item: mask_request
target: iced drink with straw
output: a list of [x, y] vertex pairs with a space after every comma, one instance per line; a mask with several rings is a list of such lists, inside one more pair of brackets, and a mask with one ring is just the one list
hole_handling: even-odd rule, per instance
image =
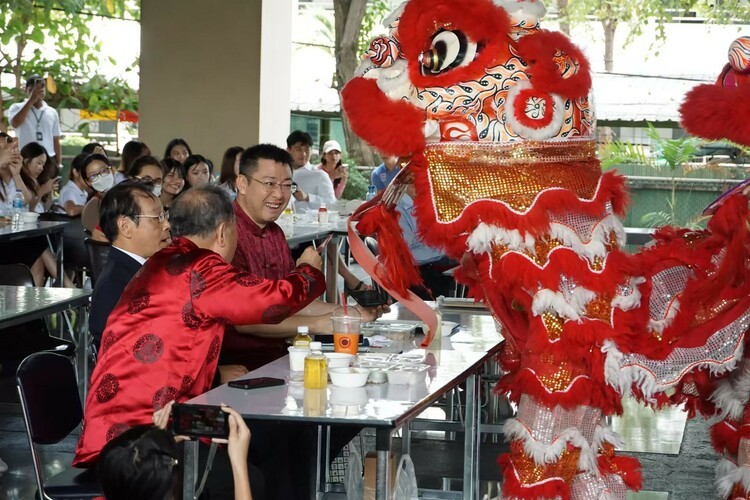
[[346, 304], [346, 298], [342, 293], [342, 306], [335, 309], [332, 316], [334, 347], [334, 352], [357, 355], [360, 331], [361, 317], [357, 309]]

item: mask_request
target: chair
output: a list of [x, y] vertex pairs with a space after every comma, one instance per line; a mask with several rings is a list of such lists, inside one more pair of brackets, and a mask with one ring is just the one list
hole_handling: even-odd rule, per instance
[[21, 362], [16, 373], [16, 383], [32, 455], [36, 479], [40, 498], [45, 499], [88, 499], [102, 495], [95, 471], [91, 469], [76, 469], [69, 467], [57, 474], [48, 478], [44, 477], [37, 446], [58, 444], [80, 425], [83, 417], [81, 401], [79, 396], [75, 370], [71, 361], [67, 358], [58, 354], [43, 352], [30, 355]]
[[[34, 352], [45, 351], [55, 352], [69, 356], [73, 356], [75, 352], [75, 345], [70, 341], [51, 336], [44, 319], [37, 319], [18, 325], [4, 328], [0, 334], [0, 356], [4, 359], [12, 359], [19, 360]], [[0, 285], [20, 286], [29, 287], [34, 286], [33, 277], [29, 268], [22, 264], [10, 264], [8, 265], [0, 265]]]
[[89, 260], [89, 265], [91, 272], [92, 287], [96, 282], [102, 271], [107, 261], [111, 245], [110, 243], [97, 241], [91, 238], [86, 238], [84, 241], [87, 251]]

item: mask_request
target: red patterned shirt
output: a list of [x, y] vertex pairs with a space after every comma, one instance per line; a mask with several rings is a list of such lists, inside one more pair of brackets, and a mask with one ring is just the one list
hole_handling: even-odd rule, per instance
[[215, 372], [226, 324], [276, 323], [302, 309], [325, 289], [324, 275], [307, 264], [294, 269], [281, 280], [269, 280], [250, 273], [241, 272], [210, 250], [200, 248], [187, 239], [177, 238], [167, 247], [151, 257], [126, 287], [108, 322], [102, 339], [99, 359], [93, 373], [85, 407], [83, 430], [77, 447], [74, 465], [89, 465], [95, 460], [105, 443], [132, 425], [151, 424], [153, 412], [172, 400], [181, 402], [202, 394], [210, 388]]
[[[251, 219], [235, 201], [234, 207], [237, 220], [238, 238], [237, 249], [232, 263], [237, 268], [272, 280], [285, 275], [295, 266], [282, 229], [274, 221], [262, 228]], [[260, 337], [250, 334], [240, 334], [229, 324], [226, 330], [221, 356], [221, 364], [240, 364], [251, 370], [258, 368], [286, 354], [286, 339]]]

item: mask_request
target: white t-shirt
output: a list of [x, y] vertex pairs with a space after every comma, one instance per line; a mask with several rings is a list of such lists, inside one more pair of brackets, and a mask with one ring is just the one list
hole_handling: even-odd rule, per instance
[[0, 188], [3, 192], [4, 199], [0, 201], [0, 212], [12, 213], [12, 199], [16, 192], [17, 188], [15, 182], [12, 177], [8, 184], [0, 179]]
[[308, 210], [316, 210], [324, 204], [328, 207], [334, 206], [336, 199], [333, 184], [329, 176], [324, 170], [315, 168], [309, 163], [293, 171], [293, 180], [309, 197], [309, 201], [294, 201], [295, 210], [301, 212]]
[[[55, 156], [53, 137], [60, 137], [61, 131], [59, 117], [57, 111], [42, 100], [42, 108], [31, 107], [24, 122], [20, 126], [15, 129], [19, 144], [19, 149], [31, 142], [36, 142], [42, 145], [45, 149], [50, 157]], [[9, 109], [8, 116], [10, 122], [15, 117], [27, 101], [23, 101], [25, 102], [12, 104]], [[39, 140], [37, 133], [41, 134], [42, 139]], [[60, 159], [55, 159], [59, 163]]]
[[60, 196], [55, 206], [55, 212], [58, 213], [65, 214], [66, 212], [64, 207], [67, 201], [71, 201], [76, 205], [85, 206], [88, 200], [88, 193], [80, 188], [78, 186], [73, 180], [69, 180], [62, 188], [60, 192]]

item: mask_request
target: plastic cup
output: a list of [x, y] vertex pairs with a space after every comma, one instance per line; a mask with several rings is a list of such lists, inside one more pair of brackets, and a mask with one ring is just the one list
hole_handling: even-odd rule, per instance
[[357, 316], [332, 316], [333, 327], [334, 349], [335, 352], [346, 353], [354, 355], [358, 354], [358, 348], [361, 318]]
[[292, 378], [296, 378], [295, 375], [297, 375], [301, 379], [304, 369], [305, 357], [310, 353], [310, 349], [306, 348], [296, 347], [290, 346], [292, 347], [288, 347], [290, 371], [292, 372]]

